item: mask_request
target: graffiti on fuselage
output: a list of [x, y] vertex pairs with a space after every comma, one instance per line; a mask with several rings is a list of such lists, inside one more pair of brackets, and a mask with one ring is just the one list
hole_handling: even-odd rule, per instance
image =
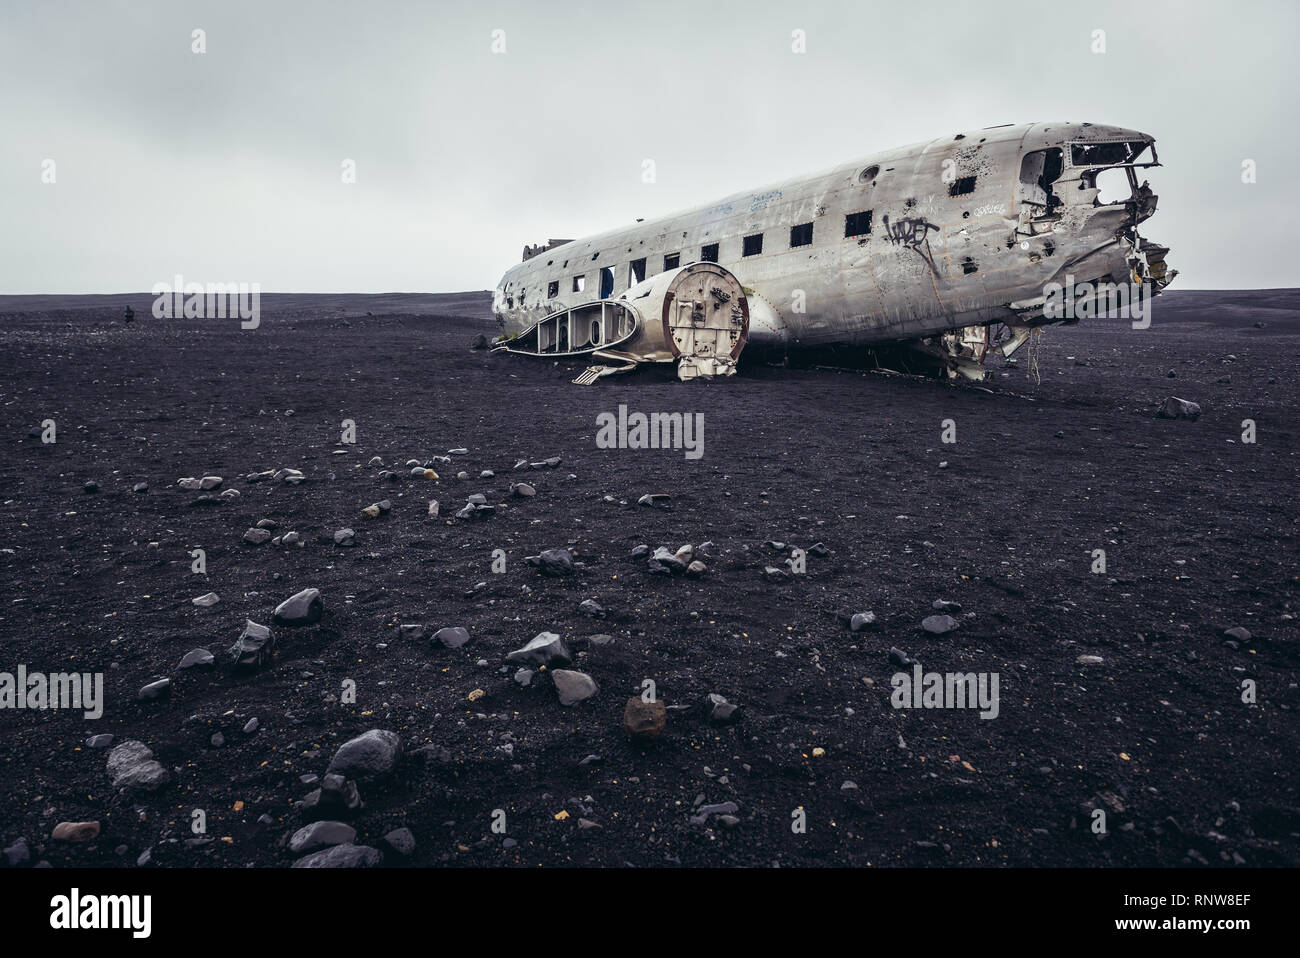
[[908, 217], [891, 222], [888, 214], [884, 214], [881, 219], [885, 234], [890, 243], [912, 249], [924, 259], [933, 273], [937, 275], [928, 238], [930, 230], [939, 231], [940, 227], [923, 218]]
[[941, 228], [923, 218], [904, 218], [891, 223], [887, 213], [882, 218], [886, 236], [893, 245], [901, 245], [916, 249], [923, 243], [928, 243], [928, 231], [933, 230], [937, 231]]

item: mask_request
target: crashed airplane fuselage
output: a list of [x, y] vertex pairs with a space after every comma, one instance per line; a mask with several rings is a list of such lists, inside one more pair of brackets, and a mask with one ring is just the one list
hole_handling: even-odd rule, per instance
[[[884, 153], [728, 197], [714, 204], [577, 240], [558, 240], [525, 250], [524, 261], [508, 270], [494, 292], [493, 309], [503, 334], [494, 347], [523, 355], [588, 358], [596, 363], [575, 381], [586, 383], [644, 362], [676, 362], [682, 379], [731, 374], [744, 346], [792, 352], [833, 348], [913, 357], [904, 365], [927, 366], [953, 377], [984, 379], [983, 357], [995, 345], [1009, 356], [1040, 326], [1106, 311], [1078, 309], [1110, 284], [1127, 286], [1141, 300], [1160, 292], [1176, 274], [1165, 265], [1166, 248], [1139, 236], [1138, 227], [1155, 212], [1157, 198], [1137, 172], [1158, 165], [1152, 136], [1132, 130], [1089, 123], [1039, 123], [958, 134]], [[1052, 293], [1063, 288], [1077, 311], [1063, 317], [1053, 306]]]

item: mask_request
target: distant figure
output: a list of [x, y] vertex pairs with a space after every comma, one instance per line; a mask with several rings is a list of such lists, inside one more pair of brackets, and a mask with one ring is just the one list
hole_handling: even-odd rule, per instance
[[128, 304], [125, 309], [124, 318], [125, 322], [128, 326], [134, 321], [134, 313], [130, 305]]

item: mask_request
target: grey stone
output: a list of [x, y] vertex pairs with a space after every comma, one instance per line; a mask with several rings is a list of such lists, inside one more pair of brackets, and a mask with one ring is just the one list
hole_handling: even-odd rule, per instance
[[205, 649], [195, 649], [185, 655], [180, 662], [178, 666], [179, 669], [187, 669], [197, 667], [213, 666], [215, 660], [213, 654], [209, 651]]
[[437, 642], [449, 649], [460, 648], [469, 642], [470, 636], [469, 631], [462, 627], [450, 627], [437, 630], [433, 637], [433, 641]]
[[382, 854], [375, 848], [363, 845], [343, 844], [312, 853], [298, 860], [293, 864], [292, 868], [369, 868], [376, 867], [382, 862]]
[[331, 820], [322, 820], [307, 825], [297, 830], [289, 840], [289, 850], [295, 854], [303, 854], [323, 848], [353, 843], [356, 836], [355, 828], [342, 822]]
[[390, 831], [382, 837], [385, 845], [398, 854], [404, 857], [408, 857], [414, 853], [416, 845], [415, 839], [409, 828], [403, 827]]
[[507, 662], [538, 666], [549, 665], [553, 663], [567, 664], [572, 661], [572, 655], [566, 644], [557, 634], [544, 631], [533, 638], [522, 648], [507, 655]]
[[113, 787], [123, 792], [152, 791], [162, 787], [167, 783], [169, 775], [166, 769], [154, 759], [151, 750], [141, 742], [129, 739], [113, 748], [107, 757], [107, 768]]
[[595, 681], [588, 675], [579, 672], [560, 669], [552, 673], [554, 683], [561, 705], [570, 706], [594, 696], [599, 690]]
[[319, 590], [315, 588], [307, 588], [295, 594], [278, 605], [273, 614], [273, 625], [300, 626], [314, 624], [321, 619], [323, 612], [323, 604]]
[[877, 623], [877, 618], [872, 611], [855, 613], [850, 620], [850, 627], [851, 631], [856, 632], [869, 628]]
[[697, 811], [690, 819], [691, 824], [698, 825], [706, 824], [709, 818], [715, 815], [729, 815], [738, 811], [738, 806], [733, 800], [721, 803], [711, 804], [700, 806]]
[[258, 668], [269, 662], [274, 648], [274, 639], [270, 628], [246, 619], [244, 631], [227, 653], [233, 664], [242, 668]]
[[141, 701], [152, 701], [162, 699], [170, 694], [172, 684], [170, 678], [164, 678], [148, 684], [141, 688], [138, 693], [137, 699]]
[[956, 620], [951, 616], [944, 614], [927, 616], [922, 622], [922, 626], [924, 630], [933, 634], [941, 635], [954, 630], [958, 624]]
[[1199, 404], [1171, 396], [1162, 403], [1157, 413], [1160, 418], [1171, 419], [1187, 419], [1193, 421], [1199, 418], [1201, 411]]
[[341, 745], [336, 752], [328, 768], [327, 772], [361, 780], [389, 775], [396, 766], [400, 753], [400, 740], [397, 734], [387, 730], [373, 729]]
[[562, 548], [542, 550], [538, 555], [525, 557], [526, 563], [539, 569], [544, 575], [553, 576], [565, 576], [571, 574], [574, 570], [574, 561], [572, 551]]

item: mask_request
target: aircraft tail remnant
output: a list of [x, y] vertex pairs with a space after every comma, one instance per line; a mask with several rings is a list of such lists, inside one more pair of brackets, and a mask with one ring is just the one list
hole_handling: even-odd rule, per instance
[[676, 362], [682, 380], [731, 375], [746, 343], [787, 355], [821, 350], [850, 351], [886, 366], [975, 380], [985, 379], [984, 361], [993, 348], [1010, 357], [1043, 325], [1075, 322], [1131, 305], [1139, 312], [1177, 276], [1166, 264], [1168, 248], [1139, 235], [1139, 227], [1155, 213], [1157, 197], [1137, 172], [1158, 166], [1153, 137], [1137, 131], [1089, 123], [1038, 123], [990, 128], [905, 147], [726, 198], [714, 204], [582, 239], [525, 248], [524, 261], [507, 271], [494, 293], [493, 308], [504, 334], [498, 349], [531, 356], [587, 356], [599, 361], [574, 381], [583, 385], [647, 362]]

